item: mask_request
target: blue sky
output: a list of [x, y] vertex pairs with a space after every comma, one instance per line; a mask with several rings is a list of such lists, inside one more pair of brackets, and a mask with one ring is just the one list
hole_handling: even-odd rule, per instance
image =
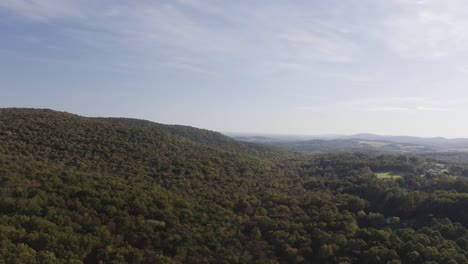
[[287, 1], [283, 0], [231, 1], [209, 0], [134, 1], [54, 0], [0, 0], [0, 107], [26, 107], [49, 108], [90, 116], [120, 116], [141, 118], [163, 123], [182, 124], [220, 131], [292, 134], [350, 134], [364, 132], [394, 135], [468, 137], [468, 126], [464, 121], [468, 113], [468, 2], [461, 0], [367, 0]]

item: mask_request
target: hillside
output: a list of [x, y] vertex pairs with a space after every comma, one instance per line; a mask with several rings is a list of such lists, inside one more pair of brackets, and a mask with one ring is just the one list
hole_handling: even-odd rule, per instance
[[[90, 118], [50, 110], [28, 109], [0, 109], [0, 262], [9, 263], [402, 263], [467, 263], [468, 239], [468, 180], [460, 176], [468, 164], [461, 156], [452, 164], [449, 156], [379, 155], [345, 153], [316, 155], [302, 154], [266, 146], [235, 141], [216, 132], [189, 127], [159, 124], [142, 120], [119, 118]], [[442, 165], [454, 174], [428, 174], [428, 169]], [[376, 173], [383, 174], [399, 174], [397, 179], [379, 179]]]

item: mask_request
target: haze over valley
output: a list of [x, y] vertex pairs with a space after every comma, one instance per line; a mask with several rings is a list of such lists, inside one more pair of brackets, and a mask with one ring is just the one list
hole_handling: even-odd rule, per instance
[[410, 153], [445, 152], [468, 152], [468, 138], [459, 138], [449, 139], [441, 137], [430, 138], [426, 138], [406, 136], [386, 136], [370, 134], [342, 135], [321, 135], [317, 136], [295, 135], [263, 135], [253, 134], [225, 133], [229, 136], [240, 141], [250, 142], [287, 147], [294, 149], [312, 152], [328, 152], [351, 151], [390, 152]]

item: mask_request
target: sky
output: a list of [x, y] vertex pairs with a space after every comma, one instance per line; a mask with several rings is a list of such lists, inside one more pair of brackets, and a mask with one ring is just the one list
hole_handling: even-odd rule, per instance
[[88, 116], [134, 117], [162, 123], [187, 125], [224, 132], [238, 132], [309, 135], [371, 133], [394, 135], [468, 137], [468, 39], [468, 2], [464, 0], [268, 0], [178, 0], [162, 1], [126, 0], [0, 0], [0, 107], [22, 107], [47, 108]]

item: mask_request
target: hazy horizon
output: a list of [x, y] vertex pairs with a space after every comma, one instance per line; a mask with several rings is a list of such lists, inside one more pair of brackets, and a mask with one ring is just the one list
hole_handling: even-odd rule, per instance
[[460, 139], [468, 139], [468, 137], [453, 137], [431, 136], [422, 136], [406, 134], [396, 134], [392, 135], [388, 134], [381, 134], [369, 132], [364, 131], [350, 134], [331, 133], [325, 134], [312, 134], [290, 133], [259, 132], [239, 131], [228, 131], [214, 130], [209, 128], [201, 127], [196, 127], [189, 124], [169, 123], [163, 123], [156, 120], [153, 120], [136, 117], [122, 116], [100, 116], [102, 115], [92, 116], [82, 115], [57, 109], [43, 108], [17, 107], [7, 107], [5, 108], [30, 109], [49, 110], [71, 114], [75, 114], [83, 117], [92, 118], [125, 118], [143, 120], [157, 123], [165, 125], [174, 125], [189, 126], [201, 129], [210, 130], [221, 133], [230, 137], [235, 136], [247, 136], [284, 137], [307, 138], [324, 138], [345, 137], [349, 137], [359, 135], [370, 135], [394, 137], [408, 137], [431, 138]]
[[468, 126], [463, 122], [468, 113], [468, 62], [468, 2], [460, 0], [439, 1], [431, 0], [271, 1], [237, 1], [233, 2], [208, 0], [140, 1], [0, 0], [0, 27], [2, 34], [0, 45], [0, 107], [21, 107], [46, 108], [88, 116], [126, 117], [144, 119], [160, 123], [188, 125], [222, 132], [295, 135], [357, 134], [368, 133], [383, 135], [458, 138], [468, 138]]
[[407, 135], [401, 134], [393, 135], [379, 134], [363, 132], [352, 134], [289, 134], [265, 133], [257, 132], [259, 133], [242, 132], [238, 132], [220, 131], [219, 132], [225, 135], [232, 136], [249, 136], [282, 137], [315, 138], [321, 139], [325, 138], [344, 137], [350, 137], [360, 135], [371, 135], [389, 137], [407, 137], [430, 138], [434, 138], [457, 139], [468, 139], [468, 137], [462, 138], [454, 138], [437, 136], [431, 137], [427, 137], [415, 135]]

